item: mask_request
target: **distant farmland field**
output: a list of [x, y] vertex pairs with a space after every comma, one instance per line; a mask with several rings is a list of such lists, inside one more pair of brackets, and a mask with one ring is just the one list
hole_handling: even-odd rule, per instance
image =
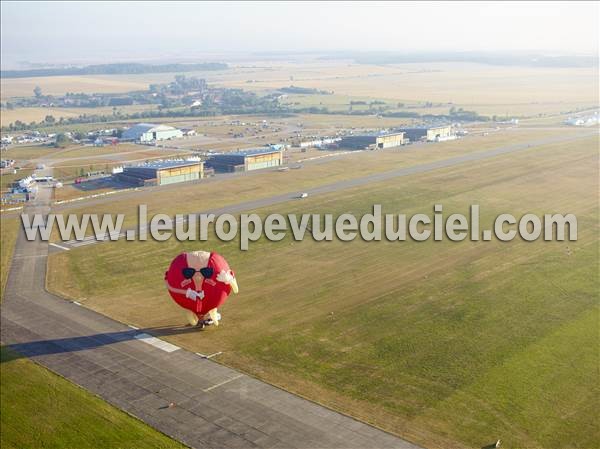
[[[0, 126], [6, 126], [19, 120], [25, 123], [29, 123], [33, 121], [38, 122], [43, 121], [47, 115], [52, 115], [57, 121], [61, 118], [74, 118], [84, 114], [91, 115], [112, 115], [114, 111], [112, 107], [85, 108], [50, 108], [33, 107], [31, 108], [18, 108], [10, 110], [3, 109], [1, 115]], [[126, 114], [156, 109], [156, 105], [132, 105], [130, 106], [120, 106], [116, 108], [116, 111]]]
[[[97, 75], [41, 77], [27, 78], [2, 78], [1, 82], [2, 90], [2, 100], [12, 97], [32, 96], [34, 87], [39, 86], [44, 94], [61, 95], [67, 92], [80, 93], [119, 93], [140, 90], [147, 90], [150, 83], [164, 83], [172, 81], [177, 73], [162, 73], [158, 74], [120, 75]], [[184, 74], [187, 76], [197, 76], [211, 78], [221, 72], [190, 72]]]
[[[450, 64], [436, 63], [381, 65], [356, 64], [345, 61], [311, 62], [294, 63], [288, 62], [254, 61], [252, 65], [233, 66], [227, 71], [185, 73], [188, 76], [205, 77], [209, 83], [216, 86], [233, 87], [254, 91], [260, 94], [291, 85], [335, 92], [335, 96], [329, 98], [325, 95], [301, 99], [300, 103], [312, 106], [321, 102], [326, 106], [330, 102], [332, 109], [339, 109], [342, 98], [369, 99], [383, 99], [394, 105], [399, 102], [418, 103], [430, 102], [470, 109], [486, 115], [514, 115], [521, 116], [570, 111], [574, 109], [598, 107], [598, 70], [593, 68], [552, 68], [506, 67], [461, 63]], [[165, 83], [173, 80], [174, 73], [162, 74], [86, 76], [2, 79], [2, 100], [17, 96], [32, 96], [33, 89], [39, 85], [45, 94], [63, 94], [67, 92], [113, 93], [147, 89], [150, 83]]]
[[[166, 295], [162, 276], [172, 257], [182, 250], [209, 249], [224, 254], [236, 271], [241, 291], [223, 307], [223, 326], [203, 332], [164, 337], [194, 351], [223, 351], [220, 361], [299, 394], [372, 423], [429, 447], [481, 447], [500, 438], [506, 447], [599, 447], [600, 437], [596, 408], [600, 395], [597, 379], [598, 355], [598, 213], [597, 190], [598, 136], [567, 143], [553, 144], [481, 161], [324, 195], [254, 212], [261, 213], [368, 213], [375, 201], [389, 213], [432, 213], [434, 204], [443, 204], [445, 216], [453, 212], [468, 213], [469, 204], [480, 204], [484, 228], [500, 213], [576, 213], [580, 235], [577, 242], [418, 242], [325, 242], [305, 241], [256, 242], [247, 253], [239, 251], [237, 242], [223, 243], [211, 236], [209, 242], [117, 242], [51, 255], [48, 276], [49, 288], [119, 320], [140, 327], [168, 327], [184, 324], [183, 314]], [[402, 152], [372, 154], [376, 157], [404, 157]]]
[[33, 96], [33, 90], [36, 86], [40, 86], [44, 94], [60, 95], [68, 92], [81, 93], [113, 93], [147, 89], [149, 85], [145, 82], [123, 80], [116, 76], [58, 76], [56, 77], [24, 78], [14, 78], [8, 79], [2, 78], [1, 82], [2, 90], [2, 101], [12, 97]]
[[333, 91], [338, 95], [385, 99], [391, 102], [420, 102], [449, 103], [488, 115], [534, 115], [540, 113], [554, 113], [571, 110], [578, 107], [598, 108], [598, 70], [593, 68], [579, 69], [551, 68], [505, 67], [476, 64], [445, 64], [441, 63], [405, 64], [379, 66], [329, 62], [320, 64], [281, 65], [273, 70], [255, 73], [256, 81], [248, 84], [240, 72], [233, 72], [221, 78], [218, 82], [227, 86], [261, 90], [285, 87], [291, 85]]

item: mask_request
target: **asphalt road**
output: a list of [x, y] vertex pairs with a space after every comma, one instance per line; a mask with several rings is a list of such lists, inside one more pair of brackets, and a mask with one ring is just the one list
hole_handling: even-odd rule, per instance
[[[48, 293], [45, 289], [48, 243], [40, 241], [27, 241], [22, 230], [18, 237], [1, 309], [1, 342], [23, 356], [28, 357], [79, 385], [170, 436], [194, 448], [396, 448], [416, 449], [415, 445], [356, 420], [289, 393], [161, 340], [161, 336], [200, 331], [185, 326], [166, 329], [134, 329], [81, 306]], [[41, 189], [36, 203], [27, 207], [25, 213], [49, 213], [49, 189]]]
[[[45, 289], [46, 265], [49, 247], [47, 242], [27, 241], [22, 230], [18, 238], [1, 309], [1, 341], [15, 350], [76, 383], [160, 430], [192, 447], [207, 447], [388, 448], [417, 448], [413, 444], [348, 417], [264, 383], [161, 340], [161, 336], [197, 331], [189, 328], [153, 329], [138, 330], [48, 293]], [[526, 150], [535, 151], [536, 146], [579, 139], [586, 136], [558, 137], [501, 147], [495, 149], [329, 184], [307, 190], [310, 195], [324, 194], [399, 177], [422, 173]], [[301, 192], [289, 192], [276, 196], [245, 202], [206, 212], [217, 213], [235, 213], [286, 202], [296, 197]], [[25, 209], [25, 214], [50, 212], [49, 190], [41, 189], [37, 201]]]

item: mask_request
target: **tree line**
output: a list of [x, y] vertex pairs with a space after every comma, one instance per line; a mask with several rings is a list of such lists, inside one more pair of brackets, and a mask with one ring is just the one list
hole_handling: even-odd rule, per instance
[[18, 70], [2, 70], [2, 78], [46, 77], [53, 76], [88, 75], [116, 75], [158, 73], [178, 72], [207, 71], [224, 70], [228, 69], [228, 65], [224, 63], [210, 62], [202, 63], [179, 63], [155, 65], [138, 63], [122, 63], [91, 65], [80, 67], [51, 68]]

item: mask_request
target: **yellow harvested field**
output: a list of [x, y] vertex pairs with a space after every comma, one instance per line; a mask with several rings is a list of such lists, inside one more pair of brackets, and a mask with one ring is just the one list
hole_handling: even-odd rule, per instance
[[[25, 123], [29, 123], [33, 121], [38, 122], [42, 121], [47, 115], [51, 115], [58, 121], [61, 117], [67, 119], [73, 117], [78, 117], [85, 114], [90, 115], [109, 115], [113, 114], [113, 107], [83, 108], [75, 108], [33, 107], [30, 108], [18, 108], [10, 110], [2, 109], [0, 116], [0, 126], [4, 127], [9, 125], [17, 120], [19, 120]], [[149, 110], [156, 109], [156, 105], [133, 105], [129, 106], [120, 106], [116, 108], [116, 112], [126, 114]]]
[[264, 90], [292, 85], [333, 91], [337, 94], [362, 97], [379, 98], [402, 102], [416, 102], [453, 103], [466, 109], [470, 108], [490, 114], [507, 114], [522, 115], [563, 111], [578, 107], [598, 107], [598, 70], [586, 68], [551, 68], [503, 67], [479, 64], [456, 63], [452, 64], [433, 63], [388, 65], [381, 66], [340, 63], [282, 65], [273, 70], [253, 73], [257, 80], [250, 84], [236, 76], [222, 77], [219, 82], [227, 86], [258, 90]]
[[[391, 102], [450, 104], [491, 115], [528, 115], [563, 112], [579, 108], [598, 107], [598, 70], [591, 68], [552, 68], [506, 67], [468, 63], [424, 63], [380, 65], [358, 64], [346, 61], [294, 62], [254, 61], [247, 65], [232, 68], [227, 71], [186, 73], [186, 76], [198, 76], [206, 78], [210, 85], [241, 88], [261, 93], [292, 85], [335, 92], [336, 96], [329, 100], [338, 103], [345, 97], [381, 99]], [[147, 89], [150, 83], [163, 83], [173, 80], [174, 73], [156, 74], [48, 77], [11, 79], [2, 79], [2, 99], [18, 96], [32, 96], [33, 89], [39, 85], [44, 93], [57, 95], [68, 92], [113, 93]], [[324, 106], [328, 101], [327, 96], [323, 96]]]
[[64, 94], [68, 92], [79, 93], [105, 93], [122, 92], [147, 89], [149, 83], [140, 81], [132, 81], [109, 76], [57, 76], [53, 77], [14, 78], [6, 79], [4, 77], [1, 81], [1, 97], [4, 102], [8, 98], [14, 97], [33, 96], [33, 90], [37, 85], [41, 88], [43, 93], [47, 95], [57, 95]]

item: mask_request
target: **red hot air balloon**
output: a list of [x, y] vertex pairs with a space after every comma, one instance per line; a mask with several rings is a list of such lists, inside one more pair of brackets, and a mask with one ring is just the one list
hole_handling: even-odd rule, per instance
[[206, 314], [211, 318], [205, 322], [218, 325], [220, 315], [217, 309], [224, 303], [231, 292], [238, 293], [238, 287], [234, 272], [230, 268], [226, 260], [219, 253], [202, 251], [181, 253], [173, 259], [165, 276], [167, 288], [173, 300], [180, 306], [185, 309], [188, 320], [191, 325], [196, 325], [200, 323], [205, 323], [204, 319]]

